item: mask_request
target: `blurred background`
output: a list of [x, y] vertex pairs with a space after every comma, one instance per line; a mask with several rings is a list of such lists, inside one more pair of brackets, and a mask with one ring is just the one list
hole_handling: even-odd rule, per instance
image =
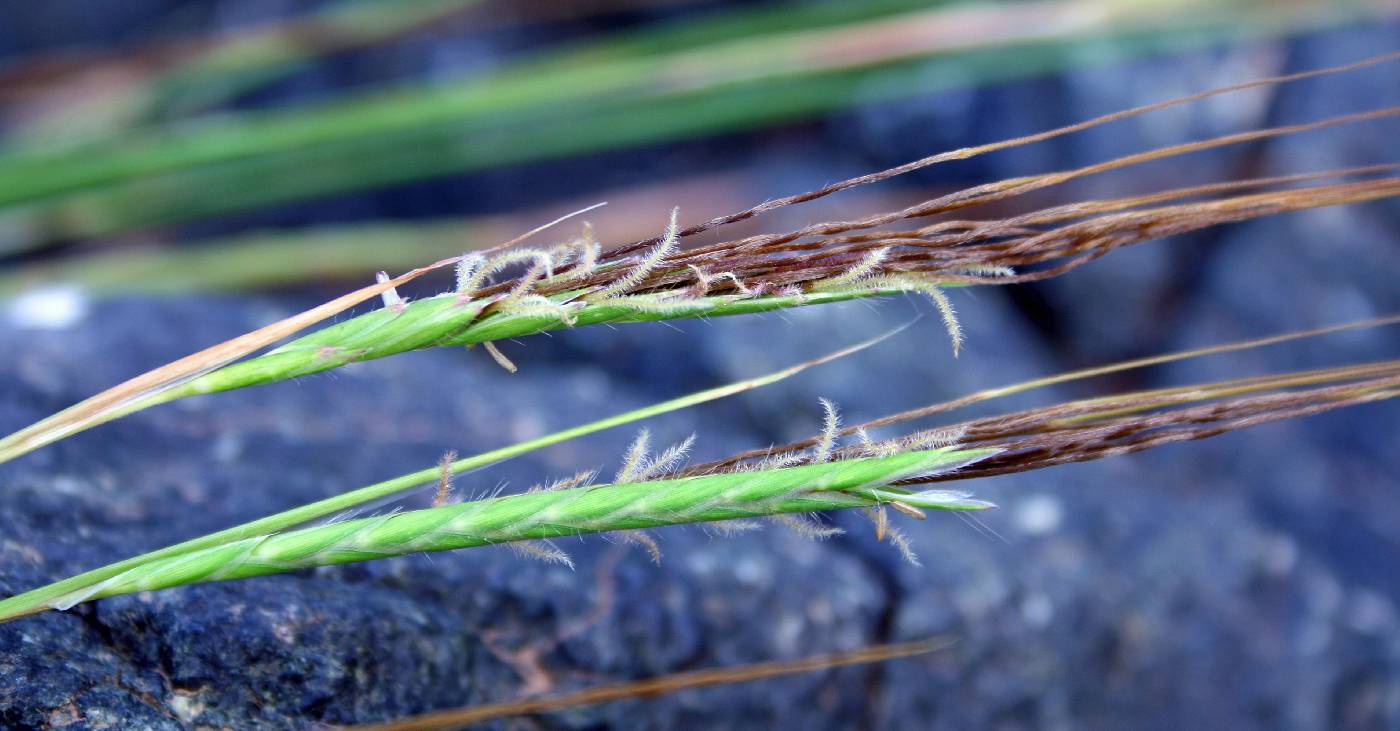
[[[376, 270], [398, 271], [499, 242], [585, 204], [605, 246], [658, 234], [676, 205], [683, 225], [941, 151], [1040, 131], [1116, 110], [1249, 79], [1355, 61], [1397, 49], [1400, 6], [1395, 0], [1029, 0], [1022, 2], [814, 2], [386, 0], [51, 3], [0, 6], [0, 428], [5, 434], [140, 372], [370, 282]], [[358, 722], [714, 665], [767, 660], [938, 634], [957, 638], [953, 648], [924, 658], [593, 708], [513, 723], [536, 728], [1400, 728], [1399, 454], [1394, 406], [1380, 404], [1119, 459], [967, 484], [1003, 507], [970, 524], [945, 516], [907, 527], [924, 564], [910, 567], [852, 516], [832, 516], [848, 535], [816, 544], [778, 529], [721, 538], [700, 528], [660, 530], [663, 564], [600, 538], [565, 542], [579, 569], [545, 566], [497, 549], [397, 560], [130, 597], [0, 627], [0, 727], [292, 728]], [[709, 322], [593, 328], [503, 345], [522, 371], [509, 376], [477, 352], [420, 351], [296, 382], [182, 402], [96, 429], [0, 468], [0, 591], [9, 594], [105, 562], [431, 464], [446, 448], [470, 453], [808, 358], [918, 317], [925, 305], [900, 299]], [[970, 342], [954, 361], [934, 316], [880, 347], [773, 387], [656, 421], [662, 442], [697, 433], [700, 460], [812, 434], [827, 396], [854, 422], [1009, 382], [1111, 361], [1400, 311], [1400, 203], [1386, 201], [1230, 225], [1121, 251], [1052, 281], [955, 293]], [[1082, 165], [1145, 149], [1396, 104], [1400, 62], [1347, 74], [1223, 97], [925, 171], [725, 229], [726, 236], [883, 211], [982, 182]], [[1398, 128], [1393, 119], [1227, 148], [1084, 179], [1025, 201], [1036, 206], [1241, 178], [1393, 162]], [[1398, 356], [1395, 332], [1373, 330], [1140, 371], [983, 406], [983, 413], [1111, 392]], [[462, 478], [478, 494], [600, 465], [610, 474], [632, 433], [603, 434]], [[408, 295], [447, 287], [429, 276]]]

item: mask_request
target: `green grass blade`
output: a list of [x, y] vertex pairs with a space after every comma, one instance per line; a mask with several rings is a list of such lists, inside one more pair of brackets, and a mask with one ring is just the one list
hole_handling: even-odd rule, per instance
[[[11, 144], [50, 144], [114, 133], [137, 125], [174, 120], [207, 110], [311, 67], [317, 60], [331, 54], [392, 42], [408, 33], [467, 10], [481, 0], [333, 0], [295, 16], [261, 24], [202, 35], [160, 38], [147, 45], [97, 53], [47, 81], [41, 91], [47, 102], [32, 106], [6, 130]], [[9, 78], [24, 78], [28, 73], [44, 79], [43, 68], [56, 62], [54, 56], [43, 51], [22, 57], [4, 65]], [[96, 72], [122, 76], [124, 83], [105, 85], [94, 94], [83, 79]]]
[[[851, 30], [830, 27], [824, 15], [809, 24], [802, 12], [791, 8], [781, 30], [761, 22], [753, 35], [713, 36], [697, 45], [693, 30], [649, 29], [650, 38], [626, 37], [525, 62], [499, 75], [450, 87], [414, 88], [376, 93], [312, 108], [234, 115], [172, 129], [154, 128], [83, 143], [0, 153], [0, 206], [20, 206], [6, 227], [23, 230], [34, 217], [71, 222], [61, 235], [95, 235], [308, 197], [564, 155], [747, 128], [797, 119], [862, 100], [929, 92], [952, 85], [1034, 73], [1084, 61], [1094, 54], [1092, 39], [1114, 38], [1117, 42], [1096, 48], [1108, 58], [1335, 21], [1347, 13], [1375, 12], [1364, 2], [1325, 7], [1308, 3], [1287, 14], [1250, 0], [1213, 3], [1202, 11], [1194, 0], [1147, 6], [1115, 0], [1066, 0], [1066, 9], [1103, 11], [1065, 15], [1085, 19], [1082, 25], [1048, 25], [984, 41], [934, 42], [922, 49], [889, 48], [887, 56], [841, 56], [824, 34]], [[898, 25], [888, 17], [899, 3], [862, 9], [860, 23]], [[935, 27], [940, 13], [960, 12], [962, 5], [908, 12], [909, 19]], [[568, 109], [568, 125], [560, 125], [559, 109]]]
[[333, 39], [333, 50], [362, 47], [391, 40], [413, 29], [479, 4], [482, 0], [341, 0], [260, 32], [251, 32], [217, 45], [156, 77], [142, 91], [149, 100], [142, 116], [149, 118], [166, 118], [185, 115], [214, 106], [306, 69], [323, 51], [315, 42], [298, 41], [297, 34], [309, 30], [323, 38]]
[[300, 285], [310, 281], [364, 280], [378, 270], [404, 270], [418, 263], [459, 255], [463, 249], [483, 248], [510, 236], [501, 234], [506, 227], [478, 219], [446, 219], [423, 223], [382, 222], [329, 226], [291, 232], [267, 231], [199, 242], [195, 245], [132, 249], [107, 249], [66, 258], [18, 265], [0, 273], [0, 299], [16, 297], [38, 286], [78, 287], [87, 296], [100, 299], [121, 295], [192, 295]]

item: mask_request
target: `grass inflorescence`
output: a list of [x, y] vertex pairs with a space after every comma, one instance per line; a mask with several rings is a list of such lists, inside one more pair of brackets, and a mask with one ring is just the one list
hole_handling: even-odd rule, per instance
[[[996, 219], [935, 221], [912, 229], [890, 230], [892, 225], [1006, 201], [1084, 177], [1197, 151], [1400, 116], [1400, 106], [1230, 135], [1138, 153], [1075, 169], [1013, 178], [961, 190], [894, 211], [684, 248], [681, 239], [776, 210], [934, 165], [1040, 141], [1213, 96], [1350, 71], [1400, 59], [1400, 54], [1387, 54], [1348, 65], [1247, 82], [1126, 110], [1031, 136], [946, 152], [681, 228], [673, 214], [662, 235], [603, 251], [587, 226], [582, 236], [551, 247], [504, 250], [524, 237], [490, 250], [446, 260], [382, 281], [300, 315], [146, 374], [0, 440], [0, 461], [6, 461], [88, 427], [173, 399], [296, 378], [357, 362], [428, 347], [480, 345], [507, 370], [516, 366], [492, 343], [553, 330], [603, 324], [748, 314], [906, 292], [924, 293], [936, 304], [957, 352], [964, 338], [945, 287], [1030, 281], [1055, 276], [1123, 246], [1221, 224], [1323, 206], [1341, 205], [1400, 195], [1400, 177], [1383, 177], [1398, 166], [1390, 164], [1215, 183], [1114, 199], [1084, 201]], [[377, 295], [386, 307], [344, 321], [242, 362], [236, 359]], [[410, 303], [395, 288], [431, 270], [450, 265], [459, 269], [455, 290]]]
[[[105, 421], [174, 399], [291, 379], [423, 348], [479, 345], [510, 371], [516, 367], [493, 343], [554, 330], [609, 324], [750, 314], [908, 292], [923, 294], [935, 303], [957, 351], [964, 337], [945, 288], [1028, 281], [1055, 276], [1121, 247], [1201, 228], [1281, 213], [1400, 196], [1400, 178], [1390, 164], [1222, 182], [1119, 198], [1077, 202], [994, 219], [943, 219], [906, 229], [899, 224], [1004, 201], [1090, 175], [1169, 157], [1228, 145], [1399, 116], [1399, 107], [1231, 135], [1144, 152], [1084, 167], [993, 182], [883, 213], [687, 247], [682, 239], [775, 210], [932, 165], [1029, 143], [1210, 96], [1345, 71], [1400, 58], [1393, 54], [1341, 67], [1255, 81], [1136, 108], [1025, 138], [944, 153], [682, 228], [675, 209], [661, 235], [604, 251], [586, 224], [581, 235], [550, 247], [512, 248], [562, 218], [499, 246], [390, 276], [313, 309], [154, 370], [0, 440], [0, 463]], [[1331, 328], [1038, 379], [842, 428], [835, 405], [823, 400], [825, 420], [818, 437], [681, 468], [690, 441], [652, 457], [645, 436], [633, 444], [613, 485], [591, 485], [594, 469], [518, 495], [454, 502], [453, 475], [569, 438], [778, 380], [812, 364], [703, 392], [466, 459], [444, 458], [440, 465], [127, 560], [0, 601], [0, 621], [103, 596], [415, 553], [504, 543], [546, 560], [569, 562], [547, 539], [606, 531], [661, 555], [647, 528], [700, 521], [739, 526], [748, 518], [770, 517], [814, 538], [833, 534], [832, 529], [800, 517], [815, 510], [865, 509], [877, 532], [913, 561], [908, 541], [890, 522], [890, 511], [923, 518], [922, 509], [971, 510], [989, 506], [962, 493], [912, 488], [917, 483], [1001, 474], [1114, 455], [1398, 395], [1400, 365], [1380, 363], [1112, 396], [876, 438], [875, 430], [1008, 393], [1126, 368], [1335, 331]], [[438, 485], [433, 508], [302, 527], [307, 523], [426, 483]], [[434, 269], [455, 267], [455, 287], [438, 295], [410, 301], [397, 288]], [[295, 339], [261, 355], [241, 359], [377, 296], [384, 306]]]
[[[750, 529], [753, 517], [771, 517], [811, 538], [832, 535], [832, 529], [801, 517], [812, 510], [864, 508], [880, 538], [914, 561], [907, 539], [891, 522], [891, 511], [922, 519], [922, 509], [978, 509], [990, 506], [964, 493], [913, 488], [917, 483], [987, 476], [1101, 458], [1400, 395], [1400, 362], [1381, 362], [1114, 395], [934, 427], [876, 439], [873, 431], [995, 398], [1049, 385], [1201, 356], [1400, 322], [1400, 316], [1385, 318], [1140, 359], [1014, 384], [844, 427], [834, 404], [823, 399], [823, 426], [812, 439], [737, 454], [722, 460], [681, 467], [691, 439], [651, 457], [645, 431], [625, 454], [615, 485], [589, 485], [598, 471], [592, 469], [513, 495], [454, 504], [451, 476], [547, 445], [776, 381], [817, 363], [805, 363], [767, 376], [690, 395], [493, 452], [439, 465], [95, 570], [0, 601], [0, 621], [112, 594], [420, 552], [504, 543], [536, 558], [568, 564], [568, 557], [545, 540], [606, 530], [657, 555], [657, 543], [641, 531], [657, 526], [710, 521], [718, 528]], [[434, 507], [298, 529], [299, 525], [386, 498], [419, 485], [436, 486]]]
[[897, 481], [928, 476], [956, 469], [994, 453], [996, 449], [959, 449], [950, 447], [870, 458], [855, 458], [801, 466], [531, 492], [340, 522], [281, 533], [256, 536], [141, 564], [93, 585], [52, 599], [48, 605], [62, 610], [89, 599], [204, 582], [245, 578], [306, 568], [420, 553], [610, 531], [631, 531], [658, 526], [739, 519], [857, 507], [875, 507], [893, 500], [917, 509], [974, 510], [992, 506], [961, 493], [944, 490], [911, 490], [894, 486]]

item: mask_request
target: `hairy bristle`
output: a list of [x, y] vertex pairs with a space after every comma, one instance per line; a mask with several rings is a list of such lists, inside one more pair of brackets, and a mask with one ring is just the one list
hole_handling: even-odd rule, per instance
[[706, 273], [701, 267], [691, 264], [686, 266], [694, 276], [696, 283], [692, 290], [694, 296], [703, 296], [709, 292], [713, 283], [724, 280], [730, 281], [737, 292], [742, 295], [751, 296], [758, 294], [749, 288], [733, 271], [723, 271], [713, 274]]
[[899, 440], [899, 447], [905, 451], [912, 451], [948, 447], [959, 443], [966, 434], [968, 429], [967, 425], [956, 425], [951, 427], [919, 431], [914, 433]]
[[951, 342], [954, 356], [959, 354], [964, 340], [961, 326], [957, 318], [955, 310], [950, 300], [940, 287], [932, 285], [920, 290], [928, 296], [935, 304], [938, 309]]
[[440, 507], [447, 504], [452, 495], [453, 487], [453, 466], [458, 456], [456, 451], [449, 450], [440, 457], [438, 464], [439, 475], [433, 503], [434, 507]]
[[470, 298], [475, 288], [473, 282], [475, 273], [484, 265], [485, 257], [478, 253], [469, 253], [462, 256], [458, 261], [455, 267], [455, 291], [465, 298]]
[[522, 557], [540, 560], [544, 562], [566, 566], [570, 569], [574, 569], [575, 565], [571, 557], [563, 550], [546, 541], [540, 540], [533, 540], [529, 541], [518, 541], [508, 542], [503, 544]]
[[[518, 249], [500, 254], [475, 265], [463, 276], [463, 272], [459, 267], [459, 278], [457, 284], [457, 293], [461, 299], [471, 298], [480, 290], [490, 276], [514, 264], [529, 262], [531, 267], [521, 279], [523, 283], [514, 285], [506, 296], [508, 297], [518, 292], [523, 294], [541, 274], [552, 271], [552, 263], [548, 252], [532, 249]], [[528, 279], [532, 272], [537, 272], [532, 279]]]
[[958, 268], [955, 273], [972, 276], [998, 278], [1005, 277], [1012, 277], [1016, 276], [1016, 272], [1014, 268], [1008, 266], [992, 265], [971, 265]]
[[839, 413], [835, 405], [829, 399], [819, 399], [824, 411], [823, 426], [820, 437], [811, 461], [819, 463], [827, 462], [831, 460], [836, 442], [840, 421]]
[[509, 308], [512, 304], [528, 294], [540, 279], [552, 276], [552, 261], [548, 253], [537, 251], [528, 269], [516, 279], [515, 283], [505, 296], [496, 302], [496, 307], [503, 309]]
[[655, 270], [665, 258], [674, 252], [678, 246], [677, 222], [679, 207], [672, 209], [669, 224], [661, 241], [644, 257], [630, 268], [624, 276], [609, 284], [585, 296], [588, 301], [604, 301], [626, 293]]
[[641, 312], [649, 312], [678, 315], [699, 310], [707, 309], [710, 305], [707, 301], [689, 296], [685, 291], [666, 294], [620, 295], [607, 300], [607, 304], [626, 307]]
[[834, 276], [820, 280], [813, 284], [813, 291], [824, 291], [844, 288], [862, 281], [874, 275], [880, 266], [888, 257], [890, 252], [888, 248], [879, 248], [868, 252], [859, 262], [842, 272]]
[[650, 433], [648, 429], [643, 428], [638, 431], [638, 435], [630, 445], [624, 455], [623, 462], [613, 481], [618, 484], [635, 482], [638, 475], [645, 469], [650, 441]]
[[504, 303], [504, 301], [495, 304], [503, 315], [522, 317], [545, 317], [557, 319], [565, 325], [573, 325], [577, 321], [574, 312], [576, 306], [566, 303], [559, 303], [541, 295], [533, 294], [525, 294], [512, 302]]
[[526, 492], [550, 492], [574, 488], [590, 484], [597, 476], [597, 469], [581, 470], [572, 475], [543, 484], [533, 486]]
[[887, 530], [887, 536], [888, 540], [899, 552], [906, 562], [916, 567], [922, 566], [916, 553], [913, 549], [911, 543], [905, 534], [900, 530], [893, 526], [889, 526]]
[[794, 465], [806, 460], [806, 456], [797, 451], [764, 455], [759, 461], [748, 465], [741, 464], [736, 466], [734, 471], [758, 471], [772, 469], [777, 469]]
[[566, 270], [555, 278], [557, 282], [570, 282], [591, 274], [596, 268], [601, 248], [595, 236], [592, 224], [585, 221], [581, 237], [558, 245], [551, 250], [551, 254], [559, 266], [569, 266]]
[[626, 543], [642, 547], [648, 554], [652, 562], [659, 566], [662, 559], [662, 552], [658, 544], [650, 534], [642, 530], [626, 530], [615, 532], [616, 537]]
[[708, 529], [719, 535], [729, 536], [760, 530], [764, 527], [759, 521], [743, 519], [734, 519], [732, 520], [718, 521], [713, 523], [707, 524]]
[[696, 439], [696, 435], [692, 434], [689, 437], [653, 458], [639, 470], [633, 479], [637, 481], [644, 481], [657, 479], [672, 471], [684, 460]]
[[804, 537], [816, 540], [820, 540], [844, 534], [843, 530], [839, 527], [823, 525], [813, 518], [797, 514], [784, 514], [773, 516], [773, 520], [783, 526]]

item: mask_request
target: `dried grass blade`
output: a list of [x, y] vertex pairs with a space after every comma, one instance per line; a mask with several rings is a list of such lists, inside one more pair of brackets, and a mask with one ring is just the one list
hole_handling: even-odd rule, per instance
[[876, 663], [926, 654], [950, 647], [952, 640], [932, 638], [913, 642], [872, 646], [848, 652], [812, 655], [798, 660], [769, 662], [682, 672], [643, 680], [597, 686], [559, 695], [481, 705], [420, 715], [380, 724], [347, 727], [346, 731], [435, 731], [504, 718], [557, 711], [565, 709], [636, 698], [650, 698], [695, 688], [750, 682], [799, 673], [857, 665]]

